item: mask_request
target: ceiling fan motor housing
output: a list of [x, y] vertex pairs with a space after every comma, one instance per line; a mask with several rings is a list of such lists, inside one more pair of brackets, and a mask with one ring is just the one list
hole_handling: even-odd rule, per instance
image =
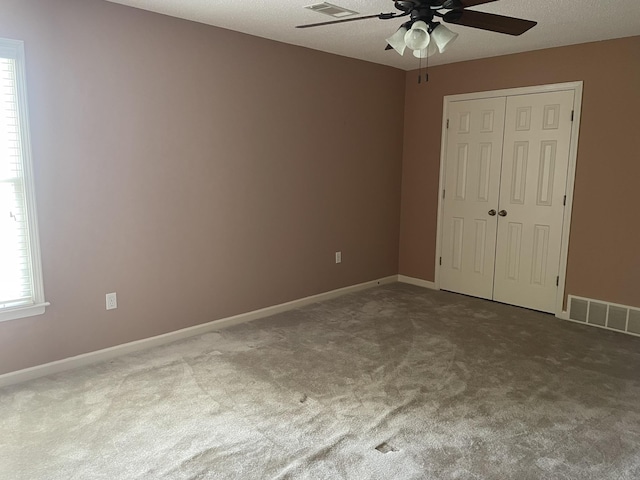
[[402, 0], [398, 1], [394, 2], [396, 8], [399, 10], [406, 12], [406, 11], [410, 11], [417, 6], [418, 3], [414, 1], [408, 0]]
[[[401, 11], [409, 13], [411, 19], [409, 23], [412, 24], [418, 21], [423, 21], [431, 27], [431, 24], [433, 20], [435, 9], [431, 7], [431, 2], [428, 0], [402, 0], [394, 2], [396, 8]], [[437, 2], [437, 6], [441, 6], [441, 2]]]
[[421, 7], [413, 9], [410, 14], [410, 19], [411, 17], [412, 22], [419, 21], [421, 20], [428, 24], [433, 20], [434, 13], [428, 6], [424, 7]]

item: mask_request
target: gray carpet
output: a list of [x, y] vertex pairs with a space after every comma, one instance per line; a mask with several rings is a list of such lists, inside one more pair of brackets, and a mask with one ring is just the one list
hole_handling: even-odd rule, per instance
[[0, 479], [457, 479], [640, 479], [640, 339], [564, 322], [547, 315], [444, 292], [436, 292], [397, 283], [354, 294], [103, 363], [0, 390]]

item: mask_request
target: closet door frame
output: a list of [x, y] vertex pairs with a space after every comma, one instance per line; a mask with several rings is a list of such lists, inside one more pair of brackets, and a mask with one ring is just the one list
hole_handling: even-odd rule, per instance
[[440, 290], [440, 260], [442, 253], [443, 194], [445, 181], [445, 175], [448, 132], [447, 124], [449, 116], [449, 106], [451, 102], [458, 101], [503, 97], [570, 90], [574, 91], [573, 119], [569, 152], [569, 160], [566, 189], [566, 201], [562, 233], [558, 285], [555, 304], [555, 317], [567, 319], [567, 312], [563, 310], [565, 298], [565, 289], [567, 262], [575, 177], [581, 110], [583, 85], [582, 81], [571, 82], [472, 93], [466, 94], [450, 95], [443, 97], [443, 108], [438, 203], [435, 269], [435, 288]]

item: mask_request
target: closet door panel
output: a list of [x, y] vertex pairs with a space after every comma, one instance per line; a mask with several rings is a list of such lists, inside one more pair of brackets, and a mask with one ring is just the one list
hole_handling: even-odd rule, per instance
[[498, 198], [504, 125], [505, 97], [488, 99], [454, 102], [449, 106], [449, 123], [446, 148], [442, 233], [442, 261], [440, 269], [440, 288], [488, 299], [492, 299], [495, 256]]
[[571, 118], [574, 96], [573, 90], [529, 95], [511, 96], [507, 98], [504, 134], [504, 143], [499, 197], [494, 286], [494, 300], [547, 312], [554, 312], [557, 289], [556, 280], [559, 269], [562, 230], [564, 217], [564, 197], [566, 189], [571, 131]]

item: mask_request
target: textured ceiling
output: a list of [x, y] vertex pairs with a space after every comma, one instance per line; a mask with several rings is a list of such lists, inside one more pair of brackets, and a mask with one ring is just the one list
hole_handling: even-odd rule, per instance
[[[334, 20], [334, 18], [303, 8], [321, 1], [305, 0], [259, 0], [249, 1], [227, 0], [107, 0], [117, 3], [216, 26], [274, 40], [408, 70], [418, 68], [418, 61], [407, 51], [403, 58], [393, 51], [384, 51], [386, 37], [390, 36], [404, 20], [398, 19], [385, 21], [376, 19], [307, 29], [295, 29], [296, 25]], [[449, 24], [450, 29], [460, 34], [455, 43], [443, 54], [438, 54], [429, 59], [431, 65], [441, 64], [553, 47], [629, 36], [640, 35], [640, 0], [502, 0], [472, 8], [476, 10], [538, 21], [538, 25], [521, 36], [515, 37]], [[395, 11], [392, 0], [329, 0], [330, 3], [367, 15]]]

